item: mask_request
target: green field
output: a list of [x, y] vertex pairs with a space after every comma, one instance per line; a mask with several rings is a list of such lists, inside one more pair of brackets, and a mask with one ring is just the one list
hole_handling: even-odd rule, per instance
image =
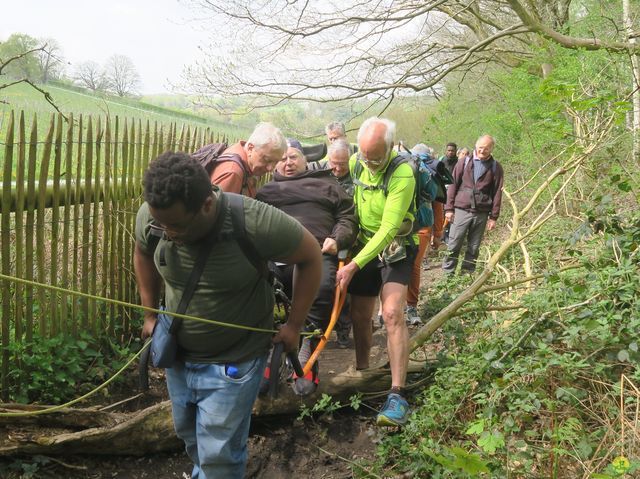
[[[91, 115], [95, 118], [108, 116], [112, 119], [118, 117], [120, 121], [133, 119], [142, 120], [144, 124], [148, 120], [152, 126], [156, 122], [160, 125], [168, 125], [172, 123], [177, 123], [179, 129], [182, 124], [186, 124], [192, 127], [205, 128], [210, 127], [213, 131], [226, 134], [232, 140], [245, 136], [249, 133], [243, 128], [211, 118], [201, 117], [185, 111], [174, 110], [131, 99], [93, 95], [80, 90], [51, 85], [41, 87], [51, 94], [55, 103], [64, 114], [73, 113], [74, 117]], [[50, 116], [55, 113], [55, 109], [47, 102], [41, 93], [26, 84], [18, 84], [0, 91], [0, 127], [0, 144], [5, 140], [7, 124], [11, 109], [17, 113], [24, 110], [27, 125], [30, 125], [35, 114], [39, 124], [39, 138], [46, 134], [44, 125], [48, 125]]]

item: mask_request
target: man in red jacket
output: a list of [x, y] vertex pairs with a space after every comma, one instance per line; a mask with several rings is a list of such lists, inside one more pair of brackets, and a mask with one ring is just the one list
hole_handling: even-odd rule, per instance
[[448, 244], [448, 253], [443, 262], [444, 273], [451, 274], [455, 273], [456, 268], [464, 240], [467, 239], [467, 247], [461, 269], [467, 272], [474, 272], [476, 265], [476, 261], [485, 229], [492, 230], [495, 226], [500, 212], [503, 181], [503, 170], [500, 164], [491, 156], [495, 145], [494, 139], [488, 135], [483, 135], [477, 140], [474, 151], [470, 158], [463, 161], [458, 161], [453, 172], [454, 183], [447, 190], [447, 202], [445, 206], [445, 217], [451, 224], [450, 236]]
[[217, 185], [225, 192], [236, 193], [255, 198], [256, 192], [256, 179], [274, 170], [275, 166], [282, 158], [286, 151], [287, 147], [285, 138], [279, 129], [270, 123], [263, 122], [257, 125], [247, 141], [240, 141], [230, 146], [222, 153], [221, 157], [228, 157], [234, 161], [221, 161], [216, 164], [210, 174], [211, 183]]

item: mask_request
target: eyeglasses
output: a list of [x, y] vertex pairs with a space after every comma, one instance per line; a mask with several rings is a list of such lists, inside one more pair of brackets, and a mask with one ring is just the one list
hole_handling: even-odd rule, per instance
[[369, 159], [364, 156], [361, 152], [357, 152], [357, 159], [367, 165], [375, 166], [379, 166], [385, 162], [387, 158], [388, 154], [385, 154], [385, 156], [381, 158], [375, 158]]
[[151, 228], [156, 231], [156, 235], [162, 235], [171, 240], [177, 236], [182, 236], [191, 229], [196, 219], [199, 215], [199, 211], [196, 211], [188, 216], [188, 219], [169, 225], [165, 225], [155, 222], [151, 224]]

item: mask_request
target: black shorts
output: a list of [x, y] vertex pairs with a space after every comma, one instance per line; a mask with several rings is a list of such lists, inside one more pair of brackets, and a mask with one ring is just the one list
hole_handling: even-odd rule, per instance
[[408, 285], [410, 281], [412, 273], [414, 260], [418, 249], [414, 246], [406, 246], [407, 256], [402, 260], [389, 264], [385, 264], [377, 257], [372, 260], [354, 275], [348, 287], [348, 293], [358, 296], [363, 296], [374, 297], [378, 295], [381, 289], [382, 285], [390, 282]]

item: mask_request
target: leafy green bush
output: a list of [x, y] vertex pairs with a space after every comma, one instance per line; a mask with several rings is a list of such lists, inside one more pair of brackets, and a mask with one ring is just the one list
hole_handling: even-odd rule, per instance
[[[394, 463], [394, 469], [413, 473], [418, 477], [537, 477], [580, 477], [597, 471], [600, 478], [624, 476], [640, 468], [640, 451], [620, 430], [620, 384], [623, 373], [633, 385], [640, 383], [638, 336], [640, 329], [640, 215], [636, 214], [625, 220], [613, 214], [603, 214], [602, 205], [596, 205], [599, 214], [587, 212], [587, 217], [598, 218], [597, 223], [586, 223], [581, 230], [592, 232], [588, 237], [581, 235], [580, 246], [582, 267], [564, 273], [547, 275], [544, 282], [520, 299], [527, 309], [515, 317], [476, 316], [476, 322], [467, 323], [466, 341], [456, 341], [459, 351], [447, 350], [447, 356], [455, 356], [456, 363], [446, 362], [436, 373], [434, 383], [417, 400], [417, 408], [411, 421], [401, 434], [387, 436], [380, 446], [378, 468], [384, 470]], [[627, 418], [633, 422], [640, 395], [631, 392], [624, 395]], [[572, 234], [566, 237], [564, 253], [574, 248], [576, 239]], [[629, 459], [615, 457], [622, 447]], [[557, 238], [543, 238], [543, 242], [554, 241], [557, 248]]]
[[121, 348], [109, 341], [96, 339], [85, 333], [81, 333], [79, 338], [60, 335], [50, 338], [35, 337], [31, 342], [13, 343], [9, 346], [11, 368], [8, 376], [9, 382], [9, 396], [12, 401], [26, 403], [60, 404], [86, 393], [105, 381], [125, 363], [129, 353], [126, 348]]

